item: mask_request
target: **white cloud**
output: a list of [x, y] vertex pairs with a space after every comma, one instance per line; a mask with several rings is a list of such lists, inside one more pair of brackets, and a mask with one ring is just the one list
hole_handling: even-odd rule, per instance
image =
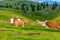
[[40, 3], [45, 1], [39, 1]]
[[41, 2], [39, 3], [46, 1], [44, 0], [37, 0], [39, 2]]
[[32, 0], [30, 1], [41, 2], [39, 3], [46, 1], [44, 0]]

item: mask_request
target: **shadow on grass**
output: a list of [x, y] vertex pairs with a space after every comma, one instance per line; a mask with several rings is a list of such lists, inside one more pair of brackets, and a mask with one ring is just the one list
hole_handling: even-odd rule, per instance
[[42, 31], [46, 31], [55, 32], [60, 32], [60, 30], [59, 29], [55, 30], [57, 29], [52, 29], [40, 28], [23, 28], [23, 30], [37, 30], [38, 32], [38, 30]]
[[53, 32], [60, 32], [60, 30], [50, 29], [41, 29], [41, 30]]

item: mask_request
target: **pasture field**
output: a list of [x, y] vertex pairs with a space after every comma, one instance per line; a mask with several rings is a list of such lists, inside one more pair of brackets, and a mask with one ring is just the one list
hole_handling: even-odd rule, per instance
[[[8, 9], [9, 10], [5, 9], [0, 9], [0, 20], [3, 20], [5, 22], [1, 23], [0, 24], [0, 40], [60, 40], [60, 30], [48, 29], [47, 29], [44, 27], [37, 24], [36, 24], [35, 20], [38, 19], [42, 21], [43, 21], [47, 19], [50, 21], [55, 21], [59, 22], [60, 20], [60, 11], [52, 12], [52, 10], [50, 15], [49, 13], [49, 15], [45, 17], [46, 16], [42, 16], [42, 12], [43, 13], [41, 10], [41, 16], [40, 14], [36, 14], [36, 12], [31, 12], [30, 11], [31, 15], [29, 13], [29, 15], [21, 11]], [[26, 25], [26, 23], [24, 28], [22, 27], [15, 27], [10, 25], [9, 23], [9, 19], [12, 17], [15, 17], [13, 16], [18, 16], [22, 18], [23, 19], [27, 19], [32, 23], [30, 25]], [[34, 16], [31, 16], [32, 15]]]

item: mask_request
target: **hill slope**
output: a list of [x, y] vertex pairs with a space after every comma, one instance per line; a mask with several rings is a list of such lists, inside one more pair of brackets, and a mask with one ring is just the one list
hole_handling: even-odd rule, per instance
[[[60, 21], [60, 11], [51, 11], [49, 15], [47, 16], [43, 15], [45, 12], [40, 11], [42, 12], [25, 12], [16, 10], [6, 9], [0, 9], [0, 20], [3, 20], [7, 22], [8, 23], [0, 23], [0, 40], [21, 40], [19, 39], [24, 40], [60, 40], [60, 30], [51, 30], [53, 29], [50, 30], [43, 27], [35, 23], [35, 20], [40, 19], [38, 20], [45, 21], [47, 19], [50, 21]], [[15, 27], [10, 25], [9, 22], [8, 22], [11, 17], [13, 17], [14, 16], [18, 16], [22, 18], [23, 19], [27, 19], [32, 23], [29, 25], [25, 25], [25, 27], [24, 28], [20, 27]], [[41, 14], [40, 15], [40, 13], [41, 13]]]

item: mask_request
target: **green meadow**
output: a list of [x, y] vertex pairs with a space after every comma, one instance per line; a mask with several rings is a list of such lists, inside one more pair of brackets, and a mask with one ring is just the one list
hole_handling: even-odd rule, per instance
[[[43, 21], [47, 20], [52, 21], [60, 22], [60, 11], [56, 10], [57, 11], [51, 11], [49, 15], [48, 16], [44, 16], [44, 12], [40, 11], [42, 12], [33, 12], [27, 11], [29, 12], [24, 12], [19, 10], [5, 9], [0, 9], [0, 20], [6, 21], [4, 22], [6, 23], [2, 22], [4, 23], [0, 23], [0, 40], [60, 40], [60, 30], [46, 29], [46, 28], [42, 26], [37, 24], [36, 21], [37, 19]], [[23, 19], [27, 19], [32, 23], [28, 25], [26, 24], [25, 23], [24, 28], [20, 26], [18, 27], [12, 26], [9, 24], [9, 20], [11, 17], [15, 17], [13, 16], [18, 16]], [[28, 13], [28, 14], [27, 15], [27, 13]]]

